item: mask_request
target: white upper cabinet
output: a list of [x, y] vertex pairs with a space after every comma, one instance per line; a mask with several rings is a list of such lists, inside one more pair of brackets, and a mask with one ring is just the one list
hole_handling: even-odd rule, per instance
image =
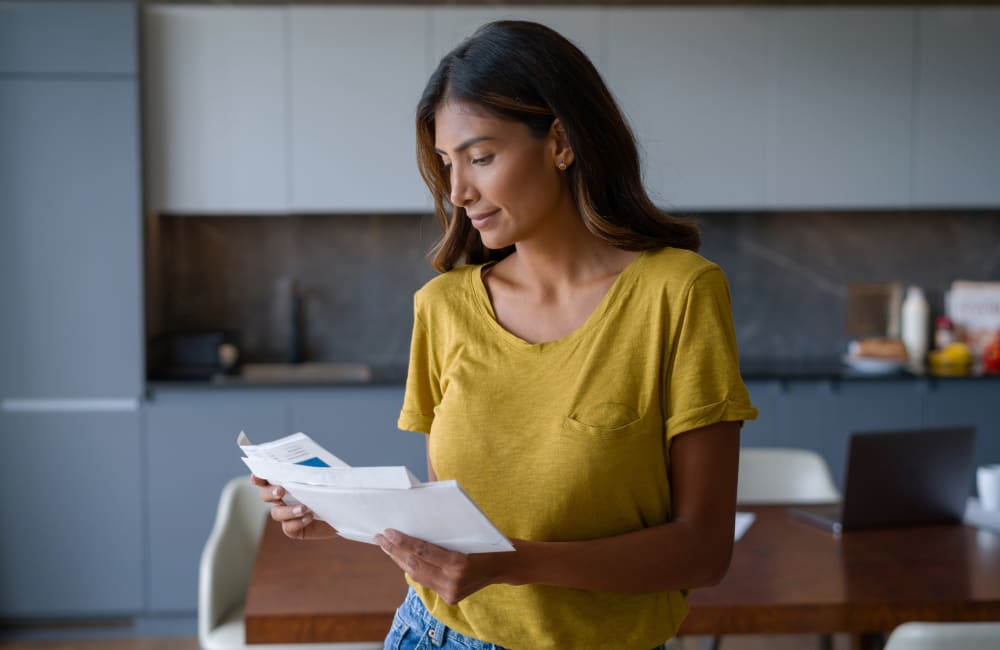
[[756, 207], [764, 203], [768, 124], [768, 39], [770, 22], [766, 13], [752, 10], [625, 9], [612, 11], [608, 21], [608, 82], [632, 126], [640, 147], [645, 185], [655, 203], [668, 209], [715, 209]]
[[145, 12], [145, 116], [150, 210], [168, 213], [284, 213], [288, 206], [288, 139], [286, 10], [278, 7], [259, 8], [155, 6]]
[[998, 206], [1000, 198], [1000, 9], [568, 7], [564, 6], [207, 6], [149, 5], [145, 12], [145, 114], [149, 208], [175, 214], [428, 213], [432, 204], [416, 165], [414, 110], [428, 78], [442, 56], [488, 21], [523, 18], [549, 25], [580, 46], [604, 76], [637, 135], [646, 186], [655, 202], [669, 210], [783, 210]]
[[860, 9], [854, 10], [809, 9], [776, 11], [774, 105], [773, 181], [767, 205], [782, 208], [908, 207], [910, 202], [913, 54], [913, 11]]
[[526, 20], [540, 23], [552, 28], [570, 40], [590, 58], [600, 70], [606, 59], [605, 39], [602, 34], [602, 21], [605, 15], [605, 10], [595, 8], [553, 7], [495, 6], [491, 7], [436, 7], [432, 9], [431, 38], [431, 53], [432, 63], [435, 67], [441, 58], [486, 23], [499, 20]]
[[914, 193], [918, 204], [933, 207], [995, 207], [1000, 204], [1000, 10], [979, 8], [974, 10], [944, 9], [923, 9], [918, 12], [919, 69], [915, 139]]
[[428, 9], [388, 8], [293, 7], [290, 11], [291, 83], [291, 210], [301, 213], [338, 211], [393, 212], [429, 211], [432, 203], [416, 165], [415, 109], [431, 69], [427, 51]]
[[913, 12], [886, 10], [657, 9], [613, 9], [608, 20], [609, 82], [633, 126], [643, 154], [644, 181], [655, 202], [669, 209], [711, 210], [778, 208], [906, 207], [910, 202], [910, 151], [913, 62]]

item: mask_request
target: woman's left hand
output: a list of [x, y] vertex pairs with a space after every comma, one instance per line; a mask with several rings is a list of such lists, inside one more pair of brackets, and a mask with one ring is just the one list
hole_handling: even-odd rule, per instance
[[404, 534], [389, 528], [383, 534], [375, 536], [375, 540], [397, 565], [419, 583], [435, 591], [448, 605], [454, 605], [473, 593], [491, 584], [502, 582], [504, 564], [508, 561], [498, 556], [510, 556], [514, 553], [489, 553], [467, 554], [451, 551]]

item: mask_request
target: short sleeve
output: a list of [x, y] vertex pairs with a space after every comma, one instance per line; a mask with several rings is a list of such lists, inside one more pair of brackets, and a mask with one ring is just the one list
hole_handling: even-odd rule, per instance
[[729, 289], [724, 273], [715, 265], [694, 276], [675, 307], [675, 313], [671, 320], [672, 332], [665, 369], [666, 432], [668, 439], [679, 433], [723, 421], [739, 421], [755, 419], [757, 414], [739, 372], [739, 358], [733, 322]]
[[414, 321], [408, 369], [403, 404], [397, 425], [400, 429], [425, 433], [430, 433], [435, 408], [441, 399], [439, 377], [439, 367], [434, 358], [432, 335], [421, 312], [419, 301], [415, 297]]

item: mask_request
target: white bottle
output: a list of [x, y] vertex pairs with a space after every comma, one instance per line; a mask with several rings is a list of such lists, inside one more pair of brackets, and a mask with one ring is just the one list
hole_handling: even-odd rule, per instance
[[923, 368], [926, 355], [928, 350], [929, 328], [929, 307], [921, 287], [909, 286], [901, 307], [901, 337], [907, 352], [909, 365], [912, 369], [919, 370]]

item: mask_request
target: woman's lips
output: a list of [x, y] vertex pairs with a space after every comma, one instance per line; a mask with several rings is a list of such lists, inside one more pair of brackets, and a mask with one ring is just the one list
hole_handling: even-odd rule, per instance
[[491, 218], [499, 212], [499, 208], [488, 212], [476, 213], [466, 213], [474, 228], [479, 229], [487, 225]]

